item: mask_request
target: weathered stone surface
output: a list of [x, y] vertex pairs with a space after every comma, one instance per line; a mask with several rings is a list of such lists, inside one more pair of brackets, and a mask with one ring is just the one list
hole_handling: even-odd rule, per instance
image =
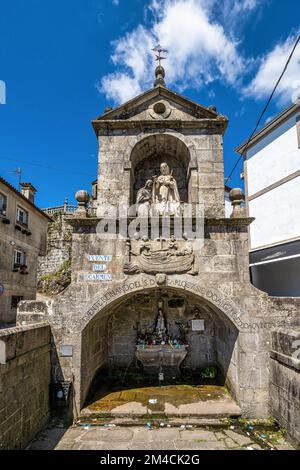
[[243, 446], [251, 444], [252, 440], [248, 437], [239, 433], [235, 432], [231, 430], [226, 430], [225, 432], [227, 436], [235, 442], [240, 446]]
[[298, 329], [288, 331], [283, 329], [272, 331], [272, 347], [270, 365], [270, 405], [272, 413], [282, 427], [286, 429], [290, 438], [293, 442], [300, 443], [300, 370], [299, 366], [300, 330]]
[[0, 364], [0, 449], [22, 449], [45, 424], [49, 416], [49, 389], [51, 368], [50, 361], [50, 326], [43, 326], [33, 325], [24, 327], [18, 327], [0, 330], [0, 340], [6, 344], [6, 359], [5, 364]]

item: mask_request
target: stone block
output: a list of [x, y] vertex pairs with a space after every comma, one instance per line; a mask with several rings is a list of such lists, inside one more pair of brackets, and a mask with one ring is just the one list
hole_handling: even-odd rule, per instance
[[224, 272], [224, 271], [229, 272], [235, 272], [236, 270], [236, 257], [234, 256], [227, 255], [223, 255], [221, 256], [215, 256], [213, 260], [214, 262], [214, 270], [217, 272], [221, 271]]

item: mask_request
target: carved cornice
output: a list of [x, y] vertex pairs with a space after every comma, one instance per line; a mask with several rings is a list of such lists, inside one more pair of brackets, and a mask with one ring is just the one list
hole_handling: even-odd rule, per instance
[[114, 120], [95, 120], [91, 122], [97, 135], [108, 135], [117, 131], [125, 131], [126, 135], [132, 131], [137, 131], [146, 133], [156, 131], [165, 132], [170, 129], [175, 130], [200, 130], [205, 129], [219, 133], [224, 133], [226, 129], [228, 122], [225, 118], [208, 119], [204, 118], [205, 119], [189, 120]]
[[[205, 218], [204, 226], [217, 227], [246, 227], [250, 225], [256, 218], [247, 217], [243, 218]], [[79, 219], [74, 217], [66, 217], [65, 220], [76, 230], [85, 227], [92, 227], [96, 228], [97, 224], [102, 220], [107, 218], [104, 217], [99, 218], [95, 217], [91, 217]], [[172, 227], [174, 223], [174, 218], [170, 216], [170, 226]], [[134, 217], [128, 217], [128, 223], [135, 219]], [[117, 228], [119, 225], [119, 218], [116, 222]], [[149, 227], [151, 227], [151, 223], [149, 220]]]

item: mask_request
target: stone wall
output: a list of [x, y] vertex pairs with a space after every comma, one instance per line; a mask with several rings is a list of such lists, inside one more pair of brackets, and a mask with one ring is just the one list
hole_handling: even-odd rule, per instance
[[0, 449], [23, 449], [27, 444], [45, 424], [49, 416], [49, 406], [50, 362], [50, 327], [46, 325], [32, 325], [0, 330]]
[[64, 290], [70, 282], [70, 263], [71, 257], [72, 235], [70, 226], [66, 223], [64, 214], [56, 213], [52, 215], [53, 221], [50, 225], [49, 223], [47, 242], [47, 251], [45, 256], [40, 256], [38, 260], [38, 273], [37, 271], [38, 283], [37, 288], [38, 292], [50, 295], [54, 295]]
[[83, 344], [81, 360], [82, 380], [81, 399], [83, 404], [87, 396], [93, 381], [96, 377], [98, 371], [104, 368], [108, 365], [108, 338], [107, 334], [108, 330], [108, 317], [92, 321], [84, 330], [82, 334], [82, 344]]
[[45, 274], [53, 273], [59, 270], [64, 262], [65, 261], [70, 259], [71, 245], [71, 229], [65, 222], [65, 217], [61, 214], [58, 213], [53, 215], [53, 222], [49, 224], [47, 242], [47, 251], [45, 256], [40, 256], [38, 264], [38, 280]]
[[292, 441], [300, 444], [300, 327], [292, 330], [286, 330], [282, 329], [276, 330], [272, 333], [272, 347], [270, 365], [270, 404], [271, 412], [281, 426], [287, 430], [288, 435]]

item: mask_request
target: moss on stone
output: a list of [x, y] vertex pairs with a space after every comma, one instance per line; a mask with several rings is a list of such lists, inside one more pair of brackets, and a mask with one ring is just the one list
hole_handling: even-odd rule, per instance
[[46, 274], [39, 279], [37, 287], [38, 292], [52, 296], [52, 295], [56, 295], [66, 289], [71, 282], [71, 260], [67, 258], [62, 264], [59, 270], [52, 273]]

